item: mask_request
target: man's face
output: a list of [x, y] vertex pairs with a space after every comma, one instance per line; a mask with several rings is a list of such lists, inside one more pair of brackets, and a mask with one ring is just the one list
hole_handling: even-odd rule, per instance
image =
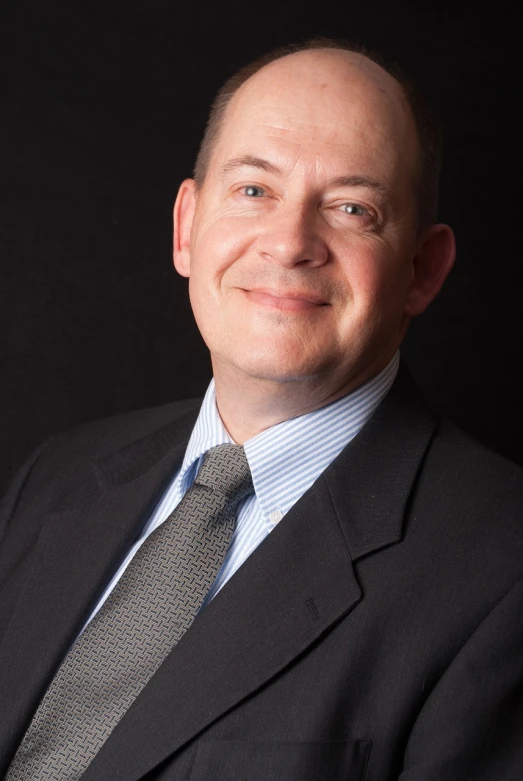
[[279, 382], [331, 377], [333, 387], [390, 358], [401, 340], [408, 320], [408, 297], [416, 245], [413, 181], [417, 146], [413, 122], [396, 82], [377, 66], [361, 56], [321, 51], [296, 54], [271, 64], [246, 82], [230, 102], [203, 186], [197, 192], [190, 181], [182, 185], [177, 229], [180, 249], [174, 260], [179, 272], [190, 277], [189, 290], [196, 321], [211, 352], [214, 370]]

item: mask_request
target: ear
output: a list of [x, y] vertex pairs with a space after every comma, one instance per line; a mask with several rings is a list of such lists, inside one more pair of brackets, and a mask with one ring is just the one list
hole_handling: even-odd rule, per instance
[[413, 259], [412, 278], [405, 302], [405, 314], [409, 317], [413, 317], [422, 313], [438, 294], [453, 266], [455, 258], [455, 239], [453, 231], [447, 224], [437, 224], [432, 226], [424, 236]]
[[173, 219], [174, 226], [173, 243], [173, 259], [174, 265], [179, 274], [185, 277], [189, 277], [190, 273], [190, 238], [196, 203], [196, 186], [193, 179], [186, 179], [181, 183], [174, 206]]

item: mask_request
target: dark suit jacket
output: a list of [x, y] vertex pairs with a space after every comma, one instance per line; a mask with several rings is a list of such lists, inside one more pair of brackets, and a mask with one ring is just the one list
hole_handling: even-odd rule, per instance
[[[363, 781], [521, 781], [523, 777], [523, 500], [522, 471], [427, 411], [402, 373], [376, 414], [204, 610], [126, 714], [82, 778], [86, 781]], [[87, 425], [53, 438], [21, 473], [5, 503], [1, 545], [0, 774], [5, 770], [49, 680], [181, 459], [200, 404], [184, 401]]]

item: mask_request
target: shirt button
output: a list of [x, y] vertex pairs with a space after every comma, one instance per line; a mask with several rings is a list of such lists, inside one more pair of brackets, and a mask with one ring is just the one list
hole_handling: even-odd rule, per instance
[[270, 519], [272, 523], [276, 524], [282, 519], [283, 515], [281, 511], [279, 510], [275, 510], [270, 513]]

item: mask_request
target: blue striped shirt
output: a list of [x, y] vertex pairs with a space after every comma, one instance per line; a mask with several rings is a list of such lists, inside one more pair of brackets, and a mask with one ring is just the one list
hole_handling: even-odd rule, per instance
[[[207, 597], [206, 602], [213, 597], [343, 449], [357, 434], [372, 415], [389, 390], [397, 374], [399, 363], [399, 350], [384, 369], [375, 377], [351, 393], [319, 409], [274, 425], [244, 443], [244, 447], [253, 478], [254, 492], [239, 504], [236, 526], [228, 552], [220, 571]], [[141, 536], [133, 546], [111, 581], [89, 620], [94, 616], [113, 589], [127, 566], [147, 536], [169, 517], [193, 482], [206, 452], [212, 447], [232, 441], [221, 420], [216, 406], [214, 381], [211, 381], [190, 438], [182, 465], [174, 476], [157, 507], [145, 525]]]

